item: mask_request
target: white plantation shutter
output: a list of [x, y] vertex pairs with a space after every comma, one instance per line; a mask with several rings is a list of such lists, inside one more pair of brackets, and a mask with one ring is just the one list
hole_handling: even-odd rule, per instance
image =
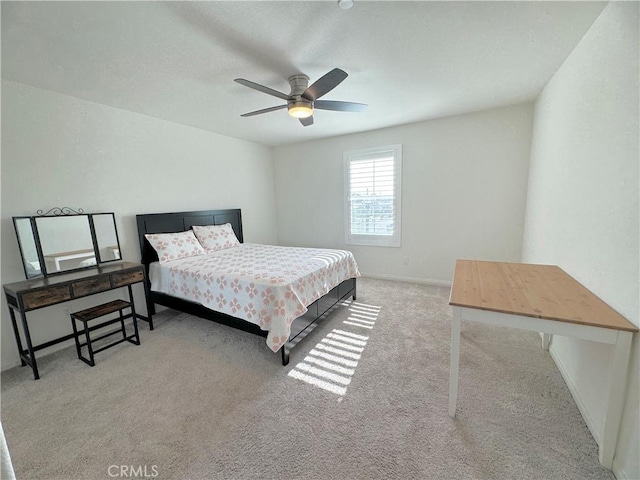
[[402, 145], [393, 145], [382, 147], [348, 152], [344, 153], [345, 184], [345, 240], [347, 244], [389, 246], [401, 246], [401, 179]]

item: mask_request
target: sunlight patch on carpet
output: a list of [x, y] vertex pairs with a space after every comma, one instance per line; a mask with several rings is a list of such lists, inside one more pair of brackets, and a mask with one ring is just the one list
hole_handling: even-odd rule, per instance
[[[318, 342], [305, 358], [301, 361], [289, 372], [288, 376], [333, 393], [339, 396], [338, 402], [343, 398], [367, 343], [369, 337], [362, 334], [340, 329], [334, 329]], [[354, 301], [346, 301], [341, 305], [349, 309], [349, 317], [342, 324], [372, 330], [382, 307], [358, 303]]]
[[344, 324], [364, 329], [372, 330], [379, 314], [381, 307], [348, 300], [341, 305], [348, 307], [350, 313], [348, 319], [343, 322]]

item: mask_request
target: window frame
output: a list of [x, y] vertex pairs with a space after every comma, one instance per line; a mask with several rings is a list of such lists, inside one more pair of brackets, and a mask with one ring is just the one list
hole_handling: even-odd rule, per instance
[[[344, 192], [344, 225], [345, 243], [349, 245], [392, 247], [401, 247], [402, 231], [401, 225], [402, 215], [401, 207], [402, 181], [402, 144], [382, 146], [348, 151], [343, 152]], [[394, 186], [393, 190], [394, 216], [394, 235], [372, 235], [351, 233], [351, 163], [359, 157], [378, 153], [382, 154], [392, 152], [394, 163]]]

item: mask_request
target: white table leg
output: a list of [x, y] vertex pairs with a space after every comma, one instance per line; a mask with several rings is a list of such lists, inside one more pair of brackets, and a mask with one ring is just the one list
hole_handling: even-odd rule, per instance
[[545, 351], [549, 351], [550, 343], [552, 338], [552, 334], [544, 333], [542, 335], [542, 347]]
[[603, 433], [599, 453], [599, 459], [601, 464], [606, 468], [611, 469], [613, 461], [626, 393], [626, 383], [628, 372], [628, 366], [631, 348], [632, 336], [632, 332], [623, 331], [619, 331], [617, 335], [617, 339], [614, 349], [610, 367], [610, 385], [605, 415]]
[[453, 314], [451, 336], [450, 363], [449, 403], [449, 415], [453, 418], [455, 416], [458, 388], [459, 358], [460, 337], [461, 323], [461, 308], [453, 306]]

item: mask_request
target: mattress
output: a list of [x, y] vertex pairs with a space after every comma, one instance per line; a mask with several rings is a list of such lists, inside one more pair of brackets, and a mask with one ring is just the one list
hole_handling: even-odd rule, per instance
[[268, 332], [266, 343], [274, 352], [280, 349], [289, 338], [291, 324], [295, 318], [305, 314], [308, 306], [345, 280], [360, 276], [356, 262], [351, 252], [342, 250], [287, 247], [253, 244], [242, 244], [239, 246], [225, 249], [204, 255], [185, 258], [161, 264], [157, 262], [150, 264], [151, 290], [201, 304], [213, 310], [251, 322]]

